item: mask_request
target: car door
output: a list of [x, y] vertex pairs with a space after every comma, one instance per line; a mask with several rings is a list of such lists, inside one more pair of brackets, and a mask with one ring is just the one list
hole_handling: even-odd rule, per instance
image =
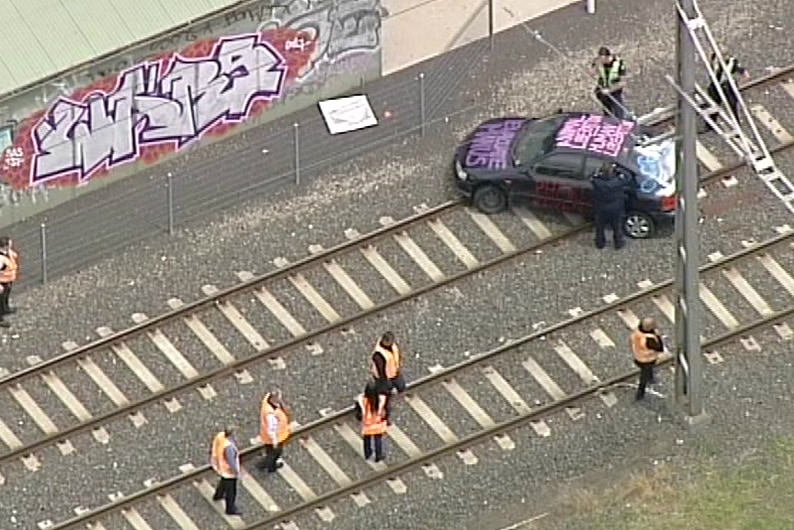
[[584, 172], [585, 179], [583, 179], [581, 197], [581, 209], [580, 213], [587, 215], [591, 213], [593, 209], [592, 206], [593, 199], [592, 198], [593, 190], [590, 178], [601, 169], [605, 161], [604, 159], [596, 156], [588, 156], [585, 161]]
[[553, 153], [535, 162], [532, 167], [532, 174], [536, 180], [535, 192], [532, 198], [535, 205], [565, 211], [575, 212], [581, 210], [583, 201], [581, 197], [584, 192], [584, 185], [588, 183], [584, 171], [584, 155], [577, 153], [564, 152], [560, 153]]

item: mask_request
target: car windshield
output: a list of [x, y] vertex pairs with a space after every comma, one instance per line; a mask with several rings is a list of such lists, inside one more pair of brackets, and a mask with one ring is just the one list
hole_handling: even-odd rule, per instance
[[513, 147], [512, 153], [514, 164], [518, 166], [530, 161], [538, 156], [550, 152], [554, 146], [555, 140], [555, 134], [566, 117], [561, 115], [527, 122], [518, 135]]

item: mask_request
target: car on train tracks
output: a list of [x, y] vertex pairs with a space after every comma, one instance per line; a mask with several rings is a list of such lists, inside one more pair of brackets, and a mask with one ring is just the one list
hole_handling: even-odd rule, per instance
[[635, 122], [620, 120], [598, 114], [560, 111], [544, 118], [518, 118], [508, 117], [489, 120], [476, 127], [456, 150], [454, 161], [454, 180], [458, 192], [469, 200], [474, 207], [486, 214], [494, 214], [506, 210], [513, 201], [522, 200], [535, 207], [592, 216], [592, 185], [589, 178], [606, 162], [615, 164], [619, 172], [629, 183], [627, 194], [627, 213], [623, 229], [630, 238], [641, 239], [653, 237], [663, 225], [668, 228], [672, 225], [676, 207], [675, 178], [675, 145], [671, 139], [656, 143], [643, 143], [644, 133]]

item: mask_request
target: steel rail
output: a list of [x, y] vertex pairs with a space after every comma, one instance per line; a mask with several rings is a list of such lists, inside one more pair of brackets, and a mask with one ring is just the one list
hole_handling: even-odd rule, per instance
[[230, 296], [255, 289], [265, 283], [292, 275], [309, 267], [323, 262], [336, 255], [361, 246], [432, 217], [463, 206], [463, 200], [452, 200], [342, 243], [315, 254], [309, 255], [291, 264], [221, 290], [209, 296], [204, 297], [130, 327], [94, 341], [31, 366], [0, 378], [0, 386], [18, 382], [22, 379], [37, 375], [44, 370], [50, 370], [72, 360], [86, 356], [99, 350], [130, 338], [188, 314], [194, 313], [201, 309], [222, 301]]
[[[263, 530], [307, 511], [324, 507], [341, 497], [345, 497], [377, 484], [389, 478], [405, 474], [439, 458], [477, 444], [504, 432], [511, 431], [548, 416], [581, 401], [594, 397], [620, 384], [636, 378], [640, 369], [634, 368], [627, 372], [568, 395], [564, 399], [541, 406], [528, 413], [499, 423], [491, 427], [465, 437], [454, 443], [440, 447], [402, 463], [396, 464], [354, 483], [319, 496], [315, 499], [300, 504], [276, 513], [272, 516], [240, 528], [240, 530]], [[709, 350], [752, 332], [769, 326], [794, 315], [794, 307], [757, 320], [737, 329], [723, 334], [702, 344], [703, 350]], [[664, 366], [672, 362], [674, 358], [671, 354], [659, 362], [656, 366]], [[60, 526], [52, 529], [61, 530]]]
[[[16, 382], [54, 368], [74, 359], [81, 358], [101, 349], [131, 338], [153, 328], [221, 301], [229, 297], [258, 287], [267, 282], [285, 277], [327, 260], [335, 255], [381, 238], [398, 230], [418, 223], [435, 215], [463, 206], [464, 200], [456, 199], [434, 207], [381, 228], [312, 255], [307, 256], [289, 265], [221, 290], [213, 294], [185, 304], [178, 308], [166, 312], [123, 330], [119, 331], [0, 378], [0, 386]], [[775, 82], [787, 75], [794, 73], [794, 63], [772, 73], [752, 80], [739, 87], [741, 91], [762, 87]], [[646, 115], [648, 122], [644, 125], [657, 126], [668, 122], [675, 117], [675, 107], [671, 107]]]
[[[674, 280], [669, 279], [648, 288], [640, 290], [624, 298], [559, 322], [520, 338], [509, 341], [498, 347], [446, 368], [442, 371], [424, 376], [407, 385], [407, 391], [417, 391], [488, 361], [526, 344], [641, 300], [655, 295], [671, 287]], [[191, 471], [125, 497], [55, 526], [49, 530], [69, 530], [77, 528], [96, 519], [128, 508], [156, 495], [160, 495], [197, 479], [211, 471], [210, 465], [204, 465]], [[763, 252], [794, 239], [794, 230], [777, 236], [700, 267], [700, 273], [712, 271]], [[305, 438], [340, 421], [353, 414], [353, 407], [349, 406], [296, 429], [292, 438]], [[553, 406], [555, 410], [571, 399], [580, 399], [585, 390], [572, 394], [564, 400], [536, 409], [534, 413], [523, 418], [527, 421], [536, 418], [535, 414], [542, 414]], [[241, 450], [241, 459], [246, 461], [262, 451], [260, 444]], [[385, 473], [380, 473], [375, 477], [394, 476], [402, 469], [398, 464]], [[285, 518], [293, 509], [279, 512], [278, 518], [267, 519], [268, 523]], [[587, 389], [590, 392], [607, 387], [610, 380]], [[347, 493], [332, 492], [327, 495], [339, 496]], [[352, 491], [362, 484], [356, 483]], [[429, 459], [422, 456], [422, 463]], [[624, 374], [620, 380], [630, 377]], [[444, 451], [452, 450], [448, 445]], [[708, 347], [713, 343], [709, 342], [704, 347]], [[733, 331], [731, 336], [740, 332]], [[315, 500], [311, 506], [317, 506]]]
[[[26, 445], [9, 451], [0, 455], [0, 464], [27, 455], [73, 436], [90, 430], [138, 410], [210, 383], [225, 376], [230, 375], [251, 365], [256, 364], [325, 334], [348, 327], [357, 322], [385, 310], [450, 284], [479, 273], [521, 256], [549, 246], [590, 229], [593, 223], [584, 223], [528, 247], [504, 254], [474, 267], [450, 276], [439, 282], [432, 283], [404, 295], [382, 303], [370, 309], [316, 329], [303, 335], [274, 346], [260, 354], [241, 359], [174, 386], [158, 391], [127, 405], [94, 417], [87, 422], [79, 423]], [[745, 161], [740, 161], [731, 166], [726, 166], [701, 177], [701, 183], [706, 184], [747, 165]], [[793, 146], [794, 141], [770, 149], [771, 155]], [[460, 203], [446, 203], [433, 211], [444, 211]], [[420, 222], [428, 217], [412, 216], [413, 222]], [[137, 326], [138, 330], [146, 329], [147, 322]], [[307, 258], [303, 266], [314, 263]], [[168, 314], [181, 313], [181, 308]], [[0, 379], [0, 387], [7, 381]], [[401, 226], [408, 225], [407, 219]], [[252, 286], [252, 280], [245, 284]], [[349, 244], [345, 242], [345, 248], [349, 248]], [[380, 230], [379, 233], [391, 233]], [[203, 300], [197, 303], [209, 303]]]
[[[741, 92], [758, 88], [762, 88], [768, 85], [780, 82], [783, 77], [794, 73], [794, 64], [790, 64], [763, 76], [757, 77], [737, 86]], [[643, 125], [650, 126], [660, 126], [673, 120], [677, 113], [676, 106], [672, 105], [647, 114], [641, 117], [647, 119], [639, 122]]]

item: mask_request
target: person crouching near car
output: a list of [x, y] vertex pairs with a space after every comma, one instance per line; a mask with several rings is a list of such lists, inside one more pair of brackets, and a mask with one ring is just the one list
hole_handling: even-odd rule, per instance
[[613, 163], [606, 163], [590, 178], [593, 186], [593, 194], [592, 194], [595, 230], [595, 244], [597, 249], [603, 249], [606, 244], [606, 229], [611, 228], [615, 250], [625, 247], [625, 237], [623, 231], [623, 226], [625, 218], [627, 183], [617, 172]]

